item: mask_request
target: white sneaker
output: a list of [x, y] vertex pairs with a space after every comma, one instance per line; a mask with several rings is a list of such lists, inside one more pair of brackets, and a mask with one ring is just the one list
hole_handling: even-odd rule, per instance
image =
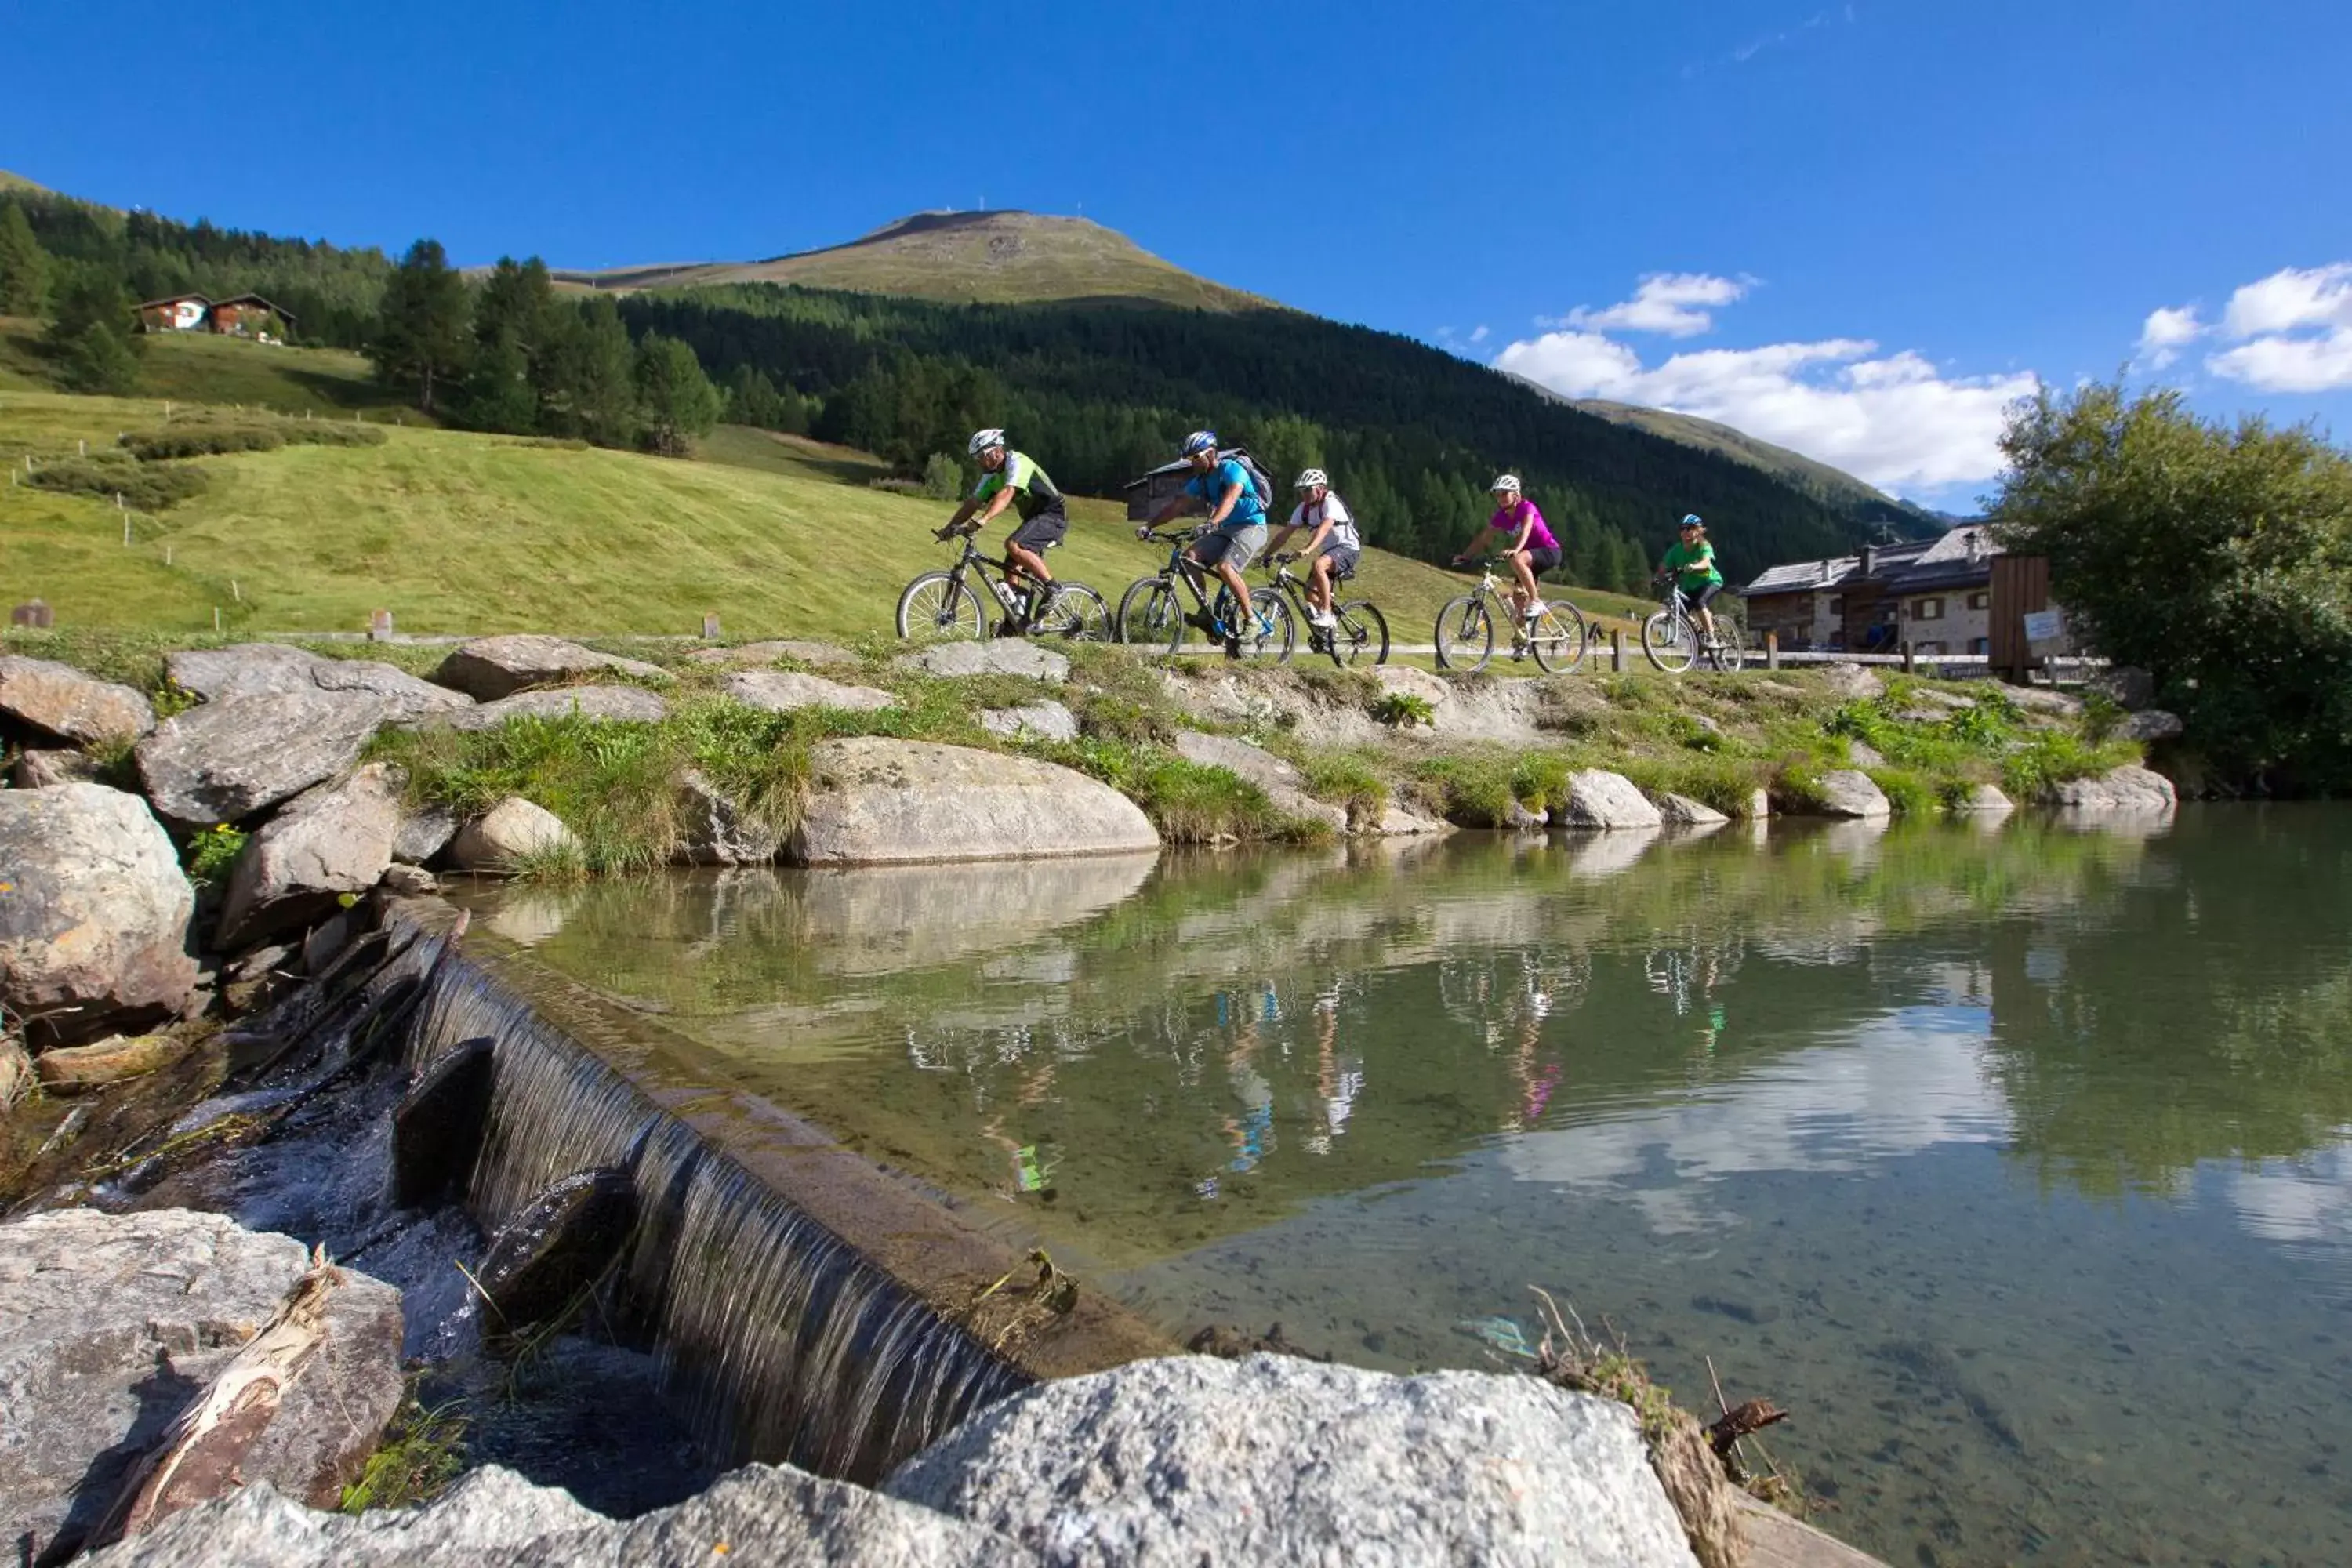
[[1310, 625], [1319, 627], [1330, 627], [1336, 626], [1336, 616], [1328, 612], [1318, 612], [1310, 610], [1307, 617]]
[[1526, 619], [1532, 620], [1547, 613], [1548, 605], [1539, 600], [1531, 604], [1525, 612]]

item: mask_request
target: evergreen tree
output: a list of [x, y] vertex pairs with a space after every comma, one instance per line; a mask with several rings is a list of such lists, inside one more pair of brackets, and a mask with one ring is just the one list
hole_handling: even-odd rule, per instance
[[412, 246], [385, 285], [375, 334], [368, 351], [383, 381], [413, 394], [421, 411], [434, 414], [440, 393], [463, 374], [467, 356], [470, 305], [463, 278], [448, 262], [443, 247], [434, 239], [420, 239]]
[[748, 364], [739, 363], [730, 380], [726, 418], [731, 423], [772, 430], [784, 427], [785, 413], [783, 399], [767, 375]]
[[119, 275], [104, 267], [86, 266], [73, 269], [58, 292], [54, 318], [44, 342], [58, 363], [58, 380], [71, 391], [124, 395], [134, 389], [139, 368], [131, 333], [134, 310]]
[[510, 338], [499, 335], [473, 349], [464, 382], [452, 409], [457, 423], [467, 428], [496, 433], [530, 434], [541, 427], [539, 396], [530, 379], [530, 363], [521, 347]]
[[627, 447], [635, 443], [638, 426], [634, 351], [614, 301], [608, 295], [592, 298], [580, 308], [577, 329], [569, 341], [570, 365], [566, 374], [570, 389], [572, 426], [579, 436], [604, 447]]
[[716, 425], [723, 399], [707, 377], [693, 350], [683, 342], [649, 331], [638, 344], [635, 374], [642, 427], [640, 440], [648, 449], [665, 456], [689, 456], [694, 437], [707, 434]]
[[12, 201], [0, 209], [0, 315], [34, 317], [42, 314], [48, 293], [50, 259], [34, 234], [21, 206]]

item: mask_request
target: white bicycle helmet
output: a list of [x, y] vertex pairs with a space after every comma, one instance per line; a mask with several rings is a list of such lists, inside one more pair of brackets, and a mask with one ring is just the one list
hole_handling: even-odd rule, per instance
[[1319, 468], [1311, 468], [1301, 472], [1296, 482], [1295, 489], [1303, 489], [1318, 486], [1328, 487], [1330, 481], [1326, 472]]
[[1520, 493], [1522, 489], [1520, 479], [1516, 474], [1505, 473], [1497, 476], [1490, 485], [1490, 493]]
[[1214, 451], [1218, 446], [1218, 437], [1213, 430], [1198, 430], [1189, 435], [1184, 440], [1181, 450], [1183, 456], [1190, 457], [1202, 451]]
[[984, 428], [972, 435], [968, 445], [968, 455], [977, 457], [989, 448], [1006, 446], [1005, 433], [1000, 428]]

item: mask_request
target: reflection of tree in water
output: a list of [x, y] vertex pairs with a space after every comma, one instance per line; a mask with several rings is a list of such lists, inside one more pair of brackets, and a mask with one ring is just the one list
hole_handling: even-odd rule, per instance
[[2095, 923], [2054, 917], [2005, 923], [1990, 933], [1996, 1073], [2014, 1114], [2014, 1149], [2048, 1180], [2063, 1179], [2093, 1193], [2170, 1190], [2201, 1160], [2294, 1157], [2344, 1141], [2352, 1123], [2352, 825], [2340, 810], [2243, 810], [2188, 821], [2163, 850], [2181, 873], [2170, 883], [2132, 889]]

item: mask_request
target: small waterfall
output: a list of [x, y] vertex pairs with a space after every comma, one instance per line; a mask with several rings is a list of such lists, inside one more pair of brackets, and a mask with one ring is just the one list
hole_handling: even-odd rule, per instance
[[821, 1474], [872, 1481], [979, 1408], [1033, 1381], [651, 1100], [627, 1079], [462, 954], [450, 953], [435, 966], [405, 1045], [412, 1069], [471, 1037], [496, 1042], [489, 1131], [466, 1191], [467, 1206], [486, 1227], [496, 1228], [555, 1179], [596, 1167], [626, 1167], [635, 1178], [641, 1215], [613, 1292], [620, 1321], [651, 1339], [666, 1387], [716, 1461], [784, 1460]]

